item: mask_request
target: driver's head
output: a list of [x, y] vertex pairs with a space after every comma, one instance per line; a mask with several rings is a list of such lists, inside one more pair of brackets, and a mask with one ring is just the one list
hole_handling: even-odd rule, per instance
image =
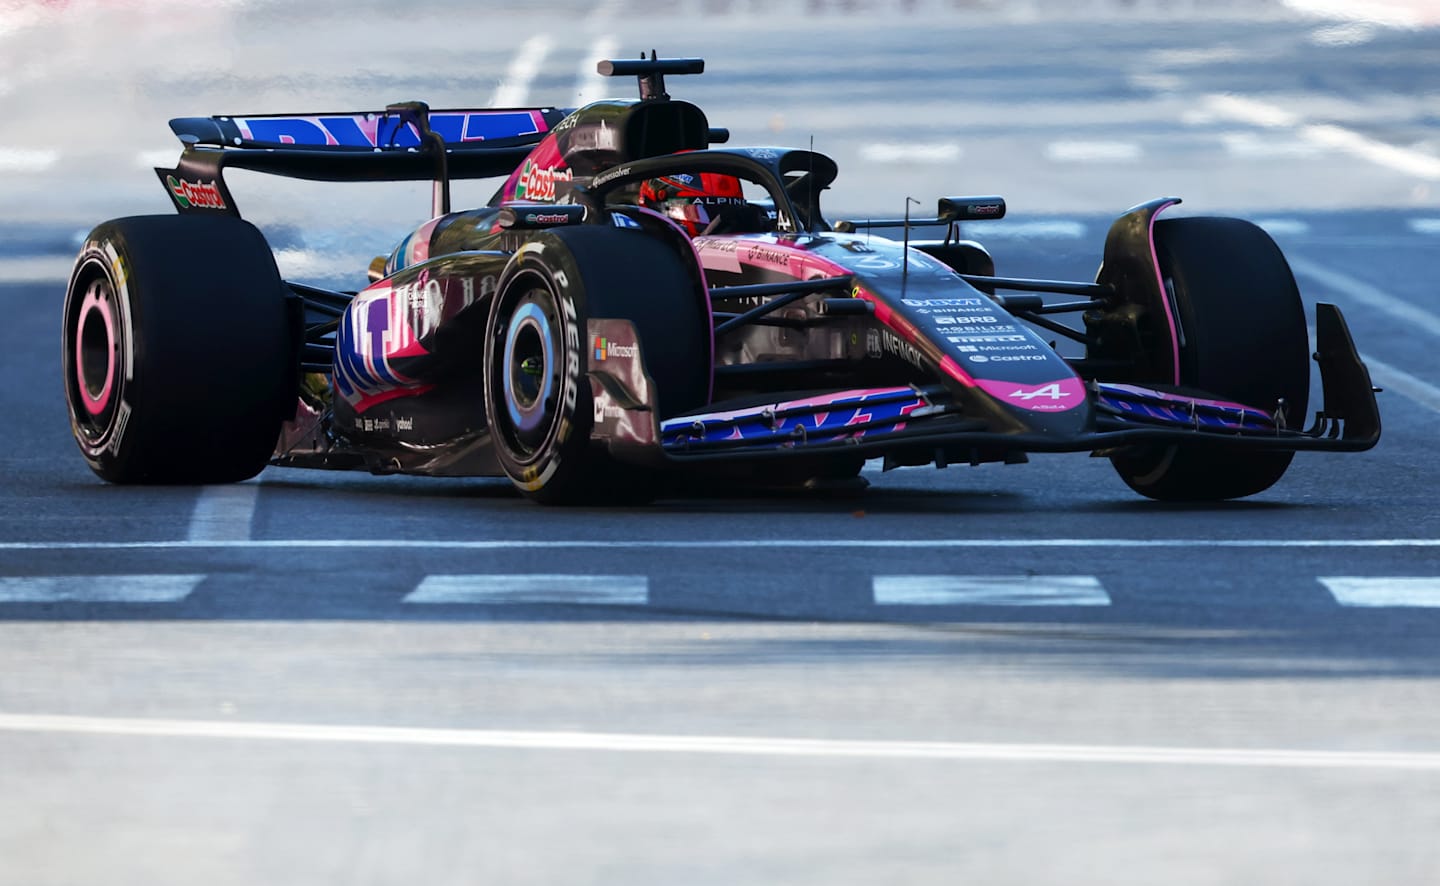
[[767, 217], [762, 208], [746, 203], [740, 181], [737, 177], [714, 173], [675, 174], [642, 182], [639, 195], [639, 204], [666, 215], [694, 236], [706, 233], [720, 233], [728, 231], [759, 231], [764, 229]]

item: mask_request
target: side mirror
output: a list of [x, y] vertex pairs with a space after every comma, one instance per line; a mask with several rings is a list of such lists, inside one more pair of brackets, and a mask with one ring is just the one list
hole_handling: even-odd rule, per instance
[[1005, 217], [1006, 205], [1004, 198], [997, 196], [965, 197], [941, 197], [938, 202], [937, 218], [942, 222], [950, 222], [999, 219]]

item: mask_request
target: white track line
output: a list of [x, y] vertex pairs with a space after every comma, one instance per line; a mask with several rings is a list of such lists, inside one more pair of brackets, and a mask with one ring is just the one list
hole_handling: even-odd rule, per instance
[[958, 161], [963, 153], [961, 146], [954, 143], [875, 143], [863, 145], [859, 151], [859, 155], [864, 161], [882, 163], [948, 163]]
[[1440, 577], [1322, 577], [1317, 580], [1327, 588], [1338, 603], [1343, 606], [1373, 608], [1410, 607], [1415, 608], [1440, 608]]
[[73, 268], [74, 260], [70, 257], [60, 257], [41, 256], [37, 257], [0, 259], [0, 283], [10, 284], [64, 282], [68, 277]]
[[523, 107], [527, 101], [530, 85], [541, 69], [544, 61], [555, 43], [548, 34], [538, 34], [527, 40], [516, 53], [503, 80], [499, 83], [489, 102], [489, 107], [500, 108]]
[[1084, 237], [1087, 229], [1084, 223], [1075, 220], [1061, 219], [1052, 220], [979, 222], [966, 230], [986, 239], [1023, 239], [1027, 238], [1042, 239], [1079, 239]]
[[1410, 0], [1406, 2], [1387, 2], [1383, 0], [1367, 0], [1361, 3], [1354, 0], [1282, 0], [1286, 6], [1299, 12], [1341, 20], [1363, 22], [1394, 28], [1413, 29], [1440, 19], [1440, 9], [1432, 2]]
[[1141, 156], [1142, 152], [1139, 145], [1125, 142], [1058, 141], [1047, 145], [1045, 152], [1047, 159], [1057, 162], [1109, 163], [1133, 161]]
[[0, 732], [195, 739], [258, 740], [325, 743], [559, 751], [670, 753], [765, 757], [858, 758], [901, 760], [945, 760], [964, 762], [1067, 763], [1239, 767], [1292, 769], [1440, 771], [1440, 753], [1430, 752], [1176, 747], [1156, 746], [978, 743], [931, 741], [884, 741], [618, 733], [521, 731], [188, 720], [112, 718], [10, 713], [0, 715]]
[[77, 575], [38, 577], [0, 577], [0, 603], [38, 603], [73, 602], [108, 603], [168, 603], [184, 600], [203, 579], [205, 575]]
[[972, 576], [950, 575], [880, 575], [873, 578], [873, 598], [876, 605], [921, 605], [1082, 606], [1108, 606], [1111, 599], [1096, 576], [1074, 575], [1046, 575]]
[[596, 64], [602, 60], [615, 57], [618, 47], [618, 41], [612, 36], [605, 36], [596, 40], [589, 53], [582, 61], [576, 73], [575, 93], [577, 105], [582, 105], [597, 100], [620, 94], [617, 84], [610, 83], [613, 78], [603, 77], [596, 72]]
[[1440, 538], [1322, 539], [1208, 539], [1069, 538], [925, 539], [781, 539], [773, 538], [664, 540], [622, 539], [566, 540], [502, 539], [487, 540], [331, 539], [274, 539], [195, 541], [67, 542], [0, 542], [0, 551], [209, 550], [215, 549], [414, 550], [444, 550], [475, 551], [596, 549], [601, 550], [779, 549], [797, 551], [839, 549], [937, 550], [944, 549], [1165, 549], [1184, 548], [1207, 549], [1373, 549], [1440, 548]]
[[405, 596], [402, 602], [416, 604], [505, 604], [528, 603], [626, 605], [645, 605], [648, 601], [648, 577], [633, 575], [516, 575], [486, 574], [455, 575], [427, 575], [415, 589]]
[[1370, 372], [1372, 382], [1387, 391], [1398, 393], [1440, 414], [1440, 388], [1430, 384], [1408, 373], [1368, 355], [1361, 355]]
[[1295, 128], [1301, 138], [1315, 145], [1348, 153], [1404, 174], [1428, 180], [1440, 180], [1440, 157], [1416, 150], [1398, 147], [1332, 124], [1307, 124], [1300, 115], [1282, 107], [1252, 98], [1230, 94], [1213, 94], [1205, 97], [1203, 104], [1206, 111], [1216, 116], [1268, 128]]
[[1440, 338], [1440, 317], [1407, 301], [1387, 293], [1368, 283], [1301, 258], [1286, 256], [1291, 268], [1298, 274], [1308, 278], [1363, 305], [1385, 312], [1411, 326]]
[[1260, 218], [1252, 221], [1272, 236], [1302, 236], [1310, 232], [1310, 225], [1302, 220], [1290, 218]]
[[189, 524], [187, 539], [192, 542], [239, 541], [249, 540], [260, 485], [254, 482], [241, 484], [207, 486], [200, 489]]

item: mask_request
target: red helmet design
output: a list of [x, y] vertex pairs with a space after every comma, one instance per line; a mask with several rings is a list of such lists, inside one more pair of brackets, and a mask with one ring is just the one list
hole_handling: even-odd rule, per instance
[[656, 210], [668, 216], [693, 236], [705, 233], [718, 222], [736, 219], [750, 209], [744, 198], [740, 180], [733, 176], [715, 173], [675, 174], [645, 181], [641, 186], [639, 197], [640, 205]]

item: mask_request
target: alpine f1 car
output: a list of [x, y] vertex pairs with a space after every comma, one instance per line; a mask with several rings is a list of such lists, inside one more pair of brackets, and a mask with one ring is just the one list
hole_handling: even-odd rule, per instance
[[[1003, 217], [1001, 197], [942, 197], [935, 218], [827, 221], [819, 201], [838, 169], [823, 153], [779, 147], [734, 148], [697, 106], [666, 95], [664, 75], [702, 73], [703, 59], [661, 59], [601, 61], [600, 74], [638, 77], [640, 98], [598, 101], [573, 111], [549, 108], [438, 111], [413, 101], [380, 112], [183, 118], [169, 123], [185, 146], [176, 168], [156, 170], [179, 214], [113, 219], [91, 231], [74, 266], [64, 308], [63, 365], [74, 438], [96, 474], [114, 483], [238, 482], [271, 465], [444, 476], [504, 476], [538, 502], [644, 500], [666, 476], [713, 475], [769, 482], [854, 479], [867, 458], [898, 466], [1024, 462], [1029, 452], [1087, 452], [1106, 457], [1134, 491], [1161, 500], [1214, 500], [1253, 495], [1276, 483], [1297, 451], [1361, 451], [1377, 443], [1381, 427], [1372, 384], [1337, 307], [1318, 304], [1314, 331], [1325, 404], [1306, 426], [1311, 350], [1304, 308], [1286, 259], [1260, 227], [1232, 218], [1157, 218], [1179, 199], [1157, 199], [1124, 212], [1110, 228], [1094, 283], [999, 277], [985, 247], [961, 237], [960, 224]], [[370, 268], [370, 285], [354, 293], [283, 281], [263, 234], [240, 216], [223, 174], [230, 167], [321, 181], [432, 181], [434, 215]], [[489, 206], [451, 211], [451, 180], [505, 177]], [[1083, 342], [1083, 357], [1062, 358], [1050, 337]], [[706, 193], [705, 180], [740, 182], [741, 191]], [[920, 225], [947, 232], [942, 240], [910, 237]], [[678, 186], [668, 200], [651, 201], [657, 182]]]

